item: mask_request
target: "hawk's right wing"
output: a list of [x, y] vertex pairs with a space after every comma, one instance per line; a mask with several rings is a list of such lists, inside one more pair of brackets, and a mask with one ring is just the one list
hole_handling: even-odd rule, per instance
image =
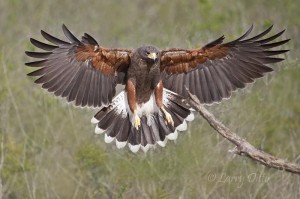
[[187, 87], [191, 93], [197, 96], [201, 103], [209, 104], [215, 102], [219, 102], [224, 98], [230, 97], [231, 93], [238, 88], [244, 88], [246, 84], [254, 81], [254, 79], [261, 77], [266, 73], [273, 70], [267, 64], [279, 62], [284, 59], [272, 56], [282, 54], [289, 50], [269, 50], [275, 47], [280, 46], [288, 42], [290, 39], [269, 43], [282, 35], [283, 31], [264, 39], [260, 39], [271, 31], [272, 26], [263, 32], [251, 38], [245, 39], [252, 30], [252, 26], [246, 33], [236, 40], [226, 43], [222, 43], [225, 36], [223, 36], [201, 48], [193, 49], [170, 49], [161, 52], [161, 70], [163, 74], [163, 79], [164, 87], [177, 93], [185, 97], [189, 97], [185, 87]]

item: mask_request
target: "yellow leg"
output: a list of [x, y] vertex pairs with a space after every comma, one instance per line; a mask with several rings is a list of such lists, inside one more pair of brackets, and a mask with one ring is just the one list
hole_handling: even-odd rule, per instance
[[140, 124], [141, 126], [141, 121], [137, 113], [136, 112], [135, 110], [134, 115], [134, 126], [138, 131]]
[[174, 122], [171, 115], [164, 109], [164, 107], [161, 108], [162, 111], [165, 115], [166, 121], [173, 126], [174, 126]]

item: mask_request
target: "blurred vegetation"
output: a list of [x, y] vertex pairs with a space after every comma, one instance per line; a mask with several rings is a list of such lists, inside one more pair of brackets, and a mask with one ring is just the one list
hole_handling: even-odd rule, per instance
[[31, 70], [24, 67], [24, 62], [30, 60], [24, 55], [24, 50], [34, 50], [29, 41], [30, 37], [41, 39], [39, 30], [43, 29], [52, 34], [63, 37], [61, 26], [64, 22], [78, 37], [85, 32], [94, 36], [103, 46], [135, 48], [143, 44], [153, 44], [163, 49], [169, 47], [199, 47], [224, 33], [228, 40], [235, 38], [245, 31], [251, 24], [255, 25], [254, 33], [258, 33], [271, 24], [275, 24], [273, 32], [286, 28], [284, 37], [293, 39], [284, 47], [292, 50], [285, 57], [287, 61], [274, 65], [275, 72], [234, 94], [232, 98], [208, 108], [225, 124], [257, 147], [283, 158], [300, 163], [300, 65], [299, 61], [300, 45], [299, 35], [300, 31], [300, 1], [293, 0], [219, 1], [215, 0], [131, 1], [74, 1], [0, 0], [0, 138], [4, 146], [0, 151], [4, 158], [4, 165], [1, 172], [3, 198], [26, 198], [30, 199], [41, 198], [245, 198], [300, 198], [300, 180], [299, 176], [267, 168], [246, 158], [234, 156], [228, 152], [233, 146], [221, 137], [199, 116], [191, 125], [187, 133], [182, 133], [176, 142], [169, 142], [165, 148], [159, 148], [146, 154], [142, 153], [133, 154], [127, 150], [119, 150], [113, 145], [104, 144], [103, 137], [94, 135], [94, 127], [89, 120], [97, 110], [75, 108], [45, 92], [36, 85], [25, 74]]

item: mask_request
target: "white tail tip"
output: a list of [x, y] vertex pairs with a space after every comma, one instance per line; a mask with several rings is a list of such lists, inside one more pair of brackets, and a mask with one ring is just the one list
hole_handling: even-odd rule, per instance
[[163, 141], [157, 141], [157, 144], [161, 146], [161, 147], [165, 147], [168, 139], [164, 138], [166, 139]]
[[183, 131], [187, 130], [187, 124], [185, 120], [184, 120], [182, 124], [179, 125], [176, 129], [176, 130], [181, 131]]
[[178, 133], [175, 129], [175, 132], [171, 133], [166, 136], [169, 140], [176, 140], [178, 136]]
[[106, 134], [105, 135], [104, 139], [105, 143], [111, 143], [114, 139], [114, 137], [111, 137]]
[[128, 145], [130, 149], [133, 153], [135, 153], [140, 149], [140, 145], [132, 145], [129, 143]]
[[91, 120], [91, 123], [95, 124], [99, 123], [99, 119], [98, 121], [94, 116]]
[[141, 146], [142, 150], [146, 153], [152, 146], [153, 148], [153, 145], [149, 144], [145, 145], [147, 146]]
[[116, 145], [118, 149], [124, 148], [126, 146], [127, 142], [126, 141], [124, 142], [119, 142], [116, 138]]
[[193, 113], [191, 112], [186, 119], [186, 121], [190, 121], [189, 122], [194, 120], [195, 117]]
[[95, 133], [98, 134], [102, 134], [105, 130], [102, 129], [97, 126], [99, 125], [96, 125], [95, 129]]

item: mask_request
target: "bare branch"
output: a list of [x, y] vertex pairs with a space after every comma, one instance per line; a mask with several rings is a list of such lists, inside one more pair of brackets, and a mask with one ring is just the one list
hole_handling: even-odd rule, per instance
[[189, 104], [205, 118], [210, 125], [212, 127], [221, 135], [225, 138], [231, 142], [236, 146], [231, 152], [240, 155], [244, 155], [250, 158], [255, 161], [260, 163], [268, 167], [275, 168], [275, 169], [284, 170], [293, 173], [300, 174], [300, 165], [298, 164], [292, 163], [282, 159], [278, 158], [256, 148], [244, 139], [240, 137], [215, 118], [213, 114], [211, 113], [202, 105], [197, 97], [188, 91], [190, 98], [185, 101]]

